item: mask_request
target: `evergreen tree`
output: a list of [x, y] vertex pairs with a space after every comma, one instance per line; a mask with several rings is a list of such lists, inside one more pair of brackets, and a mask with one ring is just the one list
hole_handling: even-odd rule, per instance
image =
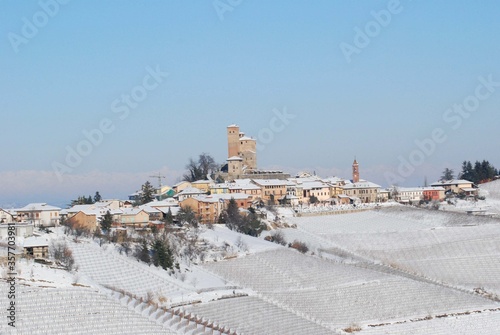
[[161, 240], [157, 238], [152, 244], [152, 248], [153, 254], [152, 261], [155, 266], [160, 266], [164, 269], [169, 269], [173, 267], [174, 261], [172, 252], [166, 241]]
[[108, 233], [112, 225], [112, 221], [113, 219], [111, 214], [109, 210], [108, 210], [101, 220], [101, 223], [100, 223], [102, 230], [106, 233]]
[[471, 181], [474, 181], [475, 179], [475, 174], [470, 161], [464, 161], [462, 164], [462, 170], [460, 174], [460, 178], [463, 179]]
[[231, 198], [225, 211], [226, 222], [225, 223], [226, 225], [229, 229], [239, 231], [242, 223], [242, 218], [239, 212], [238, 206], [234, 198]]
[[222, 224], [226, 224], [227, 222], [227, 214], [225, 210], [222, 210], [220, 214], [218, 219], [218, 223]]
[[150, 202], [154, 200], [155, 194], [155, 190], [154, 188], [149, 181], [146, 181], [146, 183], [142, 185], [141, 189], [142, 191], [140, 196], [140, 200], [141, 204], [149, 203]]
[[102, 198], [99, 192], [97, 190], [94, 196], [94, 203], [99, 202], [103, 199]]
[[137, 259], [145, 263], [149, 264], [151, 261], [149, 253], [148, 245], [146, 241], [147, 240], [142, 239], [141, 243], [136, 249], [135, 255]]
[[441, 177], [441, 181], [445, 181], [454, 179], [454, 173], [453, 169], [445, 168]]
[[470, 161], [464, 161], [462, 165], [461, 178], [465, 179], [477, 184], [478, 183], [490, 180], [494, 178], [498, 174], [498, 170], [495, 169], [488, 161], [484, 160], [482, 162], [476, 161], [473, 166]]
[[248, 235], [256, 237], [260, 235], [262, 231], [266, 228], [265, 226], [260, 220], [257, 216], [257, 215], [254, 208], [250, 207], [249, 210], [249, 214], [242, 219], [243, 223], [240, 228], [240, 232]]
[[173, 224], [173, 217], [170, 207], [169, 207], [168, 211], [165, 215], [164, 220], [165, 223], [171, 225]]

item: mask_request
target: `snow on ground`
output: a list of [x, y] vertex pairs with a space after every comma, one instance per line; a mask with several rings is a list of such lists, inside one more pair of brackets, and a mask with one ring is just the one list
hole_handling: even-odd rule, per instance
[[497, 180], [479, 185], [479, 197], [485, 197], [484, 201], [480, 199], [476, 201], [472, 199], [463, 200], [457, 199], [453, 199], [451, 204], [443, 201], [440, 205], [440, 210], [464, 213], [468, 211], [480, 212], [483, 214], [492, 216], [500, 217], [500, 180]]
[[[19, 308], [25, 316], [20, 334], [103, 333], [139, 333], [220, 334], [210, 328], [199, 328], [206, 322], [243, 334], [317, 334], [342, 333], [342, 329], [359, 325], [362, 334], [473, 334], [472, 329], [484, 328], [484, 334], [493, 334], [500, 326], [500, 303], [494, 300], [494, 294], [500, 294], [500, 220], [449, 212], [418, 209], [397, 205], [357, 213], [300, 217], [293, 217], [288, 209], [278, 211], [280, 217], [298, 228], [280, 229], [287, 242], [304, 241], [313, 253], [306, 255], [263, 239], [269, 232], [257, 238], [240, 234], [218, 225], [212, 230], [203, 228], [200, 232], [201, 245], [212, 246], [203, 258], [206, 262], [180, 261], [181, 270], [167, 271], [141, 263], [112, 244], [100, 245], [93, 239], [61, 237], [62, 229], [43, 236], [52, 240], [64, 238], [72, 251], [78, 268], [72, 273], [24, 260], [18, 262]], [[171, 309], [161, 310], [140, 301], [152, 295], [153, 302]], [[68, 322], [63, 309], [74, 310], [75, 322]], [[7, 304], [6, 296], [1, 296], [0, 303]], [[121, 290], [136, 296], [122, 295]], [[377, 324], [388, 324], [378, 327], [369, 327]], [[47, 315], [46, 308], [53, 308]]]
[[442, 317], [425, 320], [384, 326], [382, 327], [367, 328], [358, 333], [361, 335], [380, 335], [384, 334], [391, 335], [447, 335], [451, 334], [456, 335], [496, 335], [499, 333], [500, 319], [500, 311], [489, 311], [487, 310], [480, 313], [476, 313], [460, 315], [451, 315], [447, 317]]
[[223, 225], [214, 225], [214, 229], [206, 229], [200, 234], [200, 238], [208, 241], [212, 244], [219, 247], [224, 247], [226, 243], [234, 256], [270, 250], [280, 248], [277, 244], [266, 241], [262, 239], [238, 233], [229, 229]]
[[397, 207], [352, 214], [301, 218], [294, 218], [293, 222], [298, 226], [298, 230], [286, 229], [281, 230], [288, 240], [301, 238], [312, 249], [323, 255], [331, 254], [338, 255], [341, 250], [345, 251], [347, 256], [358, 257], [365, 260], [371, 260], [453, 286], [462, 287], [472, 290], [478, 288], [483, 288], [488, 292], [500, 295], [500, 263], [496, 260], [500, 259], [500, 219], [455, 213], [417, 209], [400, 206]]
[[[268, 301], [307, 320], [313, 320], [332, 331], [346, 328], [355, 323], [364, 325], [422, 317], [455, 311], [462, 312], [499, 307], [496, 303], [476, 295], [425, 282], [417, 281], [371, 269], [325, 260], [315, 257], [301, 254], [291, 249], [284, 248], [220, 262], [206, 264], [204, 268], [226, 278], [235, 284], [251, 288]], [[211, 314], [211, 318], [223, 320], [225, 316], [223, 312], [217, 313], [217, 304], [212, 304], [213, 308], [207, 307]], [[239, 317], [239, 322], [245, 323], [245, 316], [243, 312]]]
[[275, 305], [264, 298], [256, 297], [242, 297], [238, 298], [221, 300], [204, 304], [198, 304], [185, 307], [184, 310], [205, 316], [212, 320], [216, 320], [228, 326], [239, 334], [250, 334], [285, 335], [302, 334], [321, 335], [333, 333], [330, 329], [324, 327], [311, 320], [309, 320], [281, 307]]
[[[67, 288], [51, 288], [27, 287], [19, 284], [16, 289], [16, 327], [12, 328], [6, 324], [5, 308], [10, 302], [5, 294], [0, 295], [0, 305], [2, 306], [0, 330], [0, 334], [24, 334], [28, 335], [47, 334], [170, 334], [174, 333], [128, 309], [115, 300], [109, 298], [95, 289], [79, 287]], [[1, 292], [8, 292], [6, 282], [0, 282]]]
[[500, 215], [500, 180], [496, 180], [491, 182], [479, 185], [480, 191], [480, 195], [484, 195], [486, 198], [485, 202], [488, 207], [488, 211], [493, 212]]

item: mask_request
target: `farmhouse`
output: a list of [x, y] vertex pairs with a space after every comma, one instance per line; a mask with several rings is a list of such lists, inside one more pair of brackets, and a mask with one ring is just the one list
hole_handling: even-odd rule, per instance
[[61, 208], [49, 205], [45, 203], [31, 203], [17, 210], [19, 220], [32, 222], [36, 226], [57, 226], [59, 223], [59, 219]]
[[31, 236], [33, 237], [26, 238], [23, 243], [23, 250], [25, 255], [30, 256], [36, 258], [44, 258], [48, 257], [48, 242], [46, 239], [39, 237]]
[[445, 190], [445, 192], [451, 191], [453, 193], [458, 194], [466, 192], [470, 193], [475, 191], [474, 190], [474, 185], [471, 181], [460, 179], [462, 180], [455, 180], [439, 181], [432, 184], [431, 185], [431, 186], [436, 187], [443, 187]]

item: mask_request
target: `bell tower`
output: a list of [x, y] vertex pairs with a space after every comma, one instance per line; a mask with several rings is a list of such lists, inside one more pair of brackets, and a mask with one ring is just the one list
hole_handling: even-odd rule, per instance
[[356, 160], [356, 158], [355, 157], [352, 167], [352, 179], [353, 183], [359, 182], [359, 165]]

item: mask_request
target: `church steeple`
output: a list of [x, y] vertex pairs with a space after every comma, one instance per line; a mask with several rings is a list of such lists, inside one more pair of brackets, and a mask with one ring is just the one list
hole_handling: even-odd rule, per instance
[[354, 159], [354, 161], [352, 167], [352, 179], [353, 183], [359, 182], [359, 165], [356, 160], [356, 156]]

